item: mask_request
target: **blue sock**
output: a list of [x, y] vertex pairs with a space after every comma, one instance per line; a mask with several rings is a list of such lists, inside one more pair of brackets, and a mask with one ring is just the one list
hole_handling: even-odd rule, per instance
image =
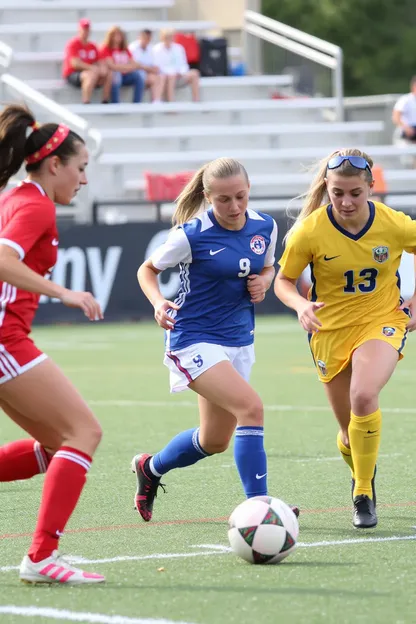
[[150, 464], [150, 470], [156, 474], [156, 476], [160, 476], [175, 468], [179, 468], [192, 465], [209, 455], [201, 447], [199, 441], [199, 428], [194, 428], [180, 433], [171, 440], [164, 449], [152, 457]]
[[264, 428], [253, 426], [241, 426], [236, 429], [234, 448], [234, 457], [247, 498], [263, 495], [267, 495], [267, 459], [264, 447]]

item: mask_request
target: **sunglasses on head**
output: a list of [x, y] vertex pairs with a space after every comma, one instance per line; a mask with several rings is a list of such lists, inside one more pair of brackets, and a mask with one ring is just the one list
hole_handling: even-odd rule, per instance
[[371, 168], [367, 160], [361, 156], [345, 155], [347, 156], [338, 155], [333, 157], [328, 161], [327, 168], [328, 170], [332, 170], [340, 167], [344, 161], [348, 161], [354, 168], [361, 170], [368, 170], [371, 174]]

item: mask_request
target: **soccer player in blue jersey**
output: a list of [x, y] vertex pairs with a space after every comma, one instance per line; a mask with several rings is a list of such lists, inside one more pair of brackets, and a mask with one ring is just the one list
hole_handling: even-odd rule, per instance
[[[267, 462], [264, 448], [263, 407], [261, 399], [248, 382], [254, 359], [254, 304], [262, 302], [274, 278], [275, 249], [277, 236], [277, 225], [271, 216], [248, 209], [250, 183], [246, 170], [240, 162], [227, 158], [220, 158], [202, 166], [179, 196], [173, 219], [175, 226], [167, 240], [138, 270], [138, 280], [142, 290], [154, 307], [156, 322], [166, 330], [165, 365], [169, 368], [171, 392], [179, 392], [189, 388], [198, 394], [200, 420], [199, 427], [181, 432], [155, 455], [139, 454], [132, 459], [132, 469], [137, 475], [138, 486], [135, 501], [136, 509], [145, 521], [151, 520], [154, 499], [162, 476], [172, 469], [189, 466], [209, 456], [226, 450], [235, 431], [234, 456], [246, 496], [267, 495]], [[180, 264], [180, 288], [175, 302], [165, 300], [160, 291], [157, 277], [160, 272]]]

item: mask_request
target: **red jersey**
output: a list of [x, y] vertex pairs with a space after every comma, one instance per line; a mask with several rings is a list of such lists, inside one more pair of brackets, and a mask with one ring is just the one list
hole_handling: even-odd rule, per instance
[[[46, 195], [43, 190], [37, 183], [25, 182], [0, 196], [0, 244], [7, 244], [18, 252], [20, 260], [35, 272], [45, 277], [49, 276], [57, 260], [58, 248], [58, 234], [56, 222], [56, 209], [54, 204]], [[29, 334], [34, 317], [39, 304], [40, 295], [19, 289], [5, 282], [0, 282], [0, 343], [23, 334]]]
[[99, 51], [96, 45], [91, 42], [84, 43], [77, 37], [73, 37], [66, 45], [64, 53], [63, 70], [62, 72], [64, 79], [77, 70], [72, 67], [71, 60], [73, 57], [78, 58], [88, 64], [93, 64], [99, 60]]
[[114, 63], [120, 65], [125, 65], [129, 63], [133, 58], [131, 53], [129, 49], [123, 49], [125, 50], [117, 49], [112, 49], [106, 46], [102, 46], [100, 53], [102, 59], [111, 57]]

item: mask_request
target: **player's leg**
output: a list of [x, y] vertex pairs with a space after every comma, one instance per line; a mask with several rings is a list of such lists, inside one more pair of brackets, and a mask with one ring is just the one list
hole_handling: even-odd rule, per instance
[[354, 477], [354, 471], [348, 435], [348, 429], [350, 421], [350, 414], [351, 410], [350, 403], [351, 364], [338, 374], [329, 382], [324, 384], [325, 391], [329, 402], [340, 428], [337, 437], [337, 446], [343, 459], [350, 468], [352, 477]]
[[351, 419], [349, 427], [349, 437], [355, 471], [356, 482], [354, 495], [365, 494], [372, 498], [371, 481], [377, 457], [380, 442], [381, 426], [381, 412], [379, 408], [379, 394], [393, 373], [399, 358], [397, 350], [388, 343], [381, 340], [369, 340], [357, 348], [352, 357], [351, 395]]
[[[41, 428], [34, 426], [32, 422], [11, 407], [5, 401], [0, 401], [0, 407], [8, 416], [12, 420], [33, 437], [14, 441], [0, 447], [0, 482], [4, 482], [28, 479], [38, 474], [45, 473], [53, 455], [51, 448], [56, 447], [56, 437], [52, 436], [46, 427]], [[39, 443], [35, 436], [38, 436], [46, 442], [49, 446], [45, 446]]]
[[[51, 449], [55, 452], [47, 469], [37, 524], [28, 556], [24, 559], [21, 569], [21, 578], [30, 582], [63, 582], [76, 583], [99, 582], [105, 579], [99, 575], [89, 575], [73, 568], [69, 568], [65, 562], [57, 559], [56, 551], [59, 539], [80, 497], [92, 459], [101, 438], [101, 428], [90, 410], [71, 383], [51, 360], [47, 359], [0, 387], [0, 397], [13, 409], [14, 420], [24, 428], [29, 420], [32, 424], [31, 430], [39, 439], [47, 427], [51, 432], [50, 437], [44, 443], [60, 447]], [[25, 415], [20, 423], [19, 414]]]

